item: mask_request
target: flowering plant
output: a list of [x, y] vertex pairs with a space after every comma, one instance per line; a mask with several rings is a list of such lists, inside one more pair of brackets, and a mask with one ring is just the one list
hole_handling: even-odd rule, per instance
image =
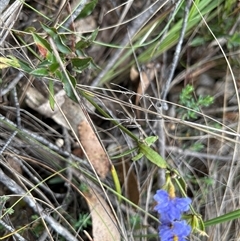
[[162, 241], [185, 241], [187, 236], [191, 233], [191, 227], [185, 220], [181, 220], [183, 212], [188, 211], [191, 203], [191, 199], [187, 197], [185, 198], [180, 198], [175, 196], [175, 190], [172, 184], [170, 184], [169, 193], [165, 190], [158, 190], [154, 197], [155, 201], [157, 201], [157, 204], [154, 209], [159, 213], [160, 217], [159, 235]]

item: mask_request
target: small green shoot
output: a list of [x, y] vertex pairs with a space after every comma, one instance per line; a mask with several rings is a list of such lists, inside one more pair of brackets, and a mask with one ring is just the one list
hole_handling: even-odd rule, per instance
[[80, 212], [79, 217], [77, 222], [73, 224], [74, 229], [79, 231], [79, 229], [85, 229], [89, 226], [92, 225], [91, 219], [89, 214], [85, 213], [87, 214], [83, 214], [81, 213]]
[[195, 112], [199, 112], [202, 107], [207, 107], [213, 103], [214, 102], [214, 98], [213, 97], [208, 95], [203, 97], [204, 96], [200, 96], [196, 99], [195, 100], [194, 93], [194, 88], [193, 86], [188, 84], [182, 91], [180, 95], [179, 102], [182, 105], [187, 108], [189, 109], [187, 110], [181, 110], [181, 111], [183, 114], [182, 119], [196, 119], [197, 117], [197, 113]]

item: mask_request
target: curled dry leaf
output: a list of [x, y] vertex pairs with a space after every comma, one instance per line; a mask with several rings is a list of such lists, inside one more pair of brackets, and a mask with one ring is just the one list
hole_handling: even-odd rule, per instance
[[154, 78], [155, 74], [155, 69], [154, 64], [151, 63], [146, 66], [147, 67], [146, 71], [141, 71], [140, 76], [140, 81], [137, 90], [137, 94], [135, 104], [138, 105], [141, 97], [145, 93], [151, 82]]
[[84, 193], [91, 213], [92, 223], [92, 232], [94, 241], [120, 241], [120, 234], [118, 229], [116, 220], [109, 207], [105, 200], [101, 197], [96, 190], [92, 191], [90, 190], [86, 193]]
[[110, 163], [107, 155], [99, 141], [97, 137], [89, 123], [85, 120], [83, 120], [78, 127], [80, 139], [82, 145], [91, 163], [96, 171], [102, 179], [104, 179], [108, 173], [110, 168]]
[[145, 92], [147, 89], [150, 83], [150, 82], [146, 73], [144, 72], [142, 72], [140, 76], [141, 76], [139, 84], [137, 90], [137, 94], [139, 95], [136, 95], [136, 99], [135, 104], [138, 105], [141, 97]]
[[132, 66], [130, 70], [130, 77], [131, 81], [136, 81], [139, 77], [139, 73], [136, 68], [135, 66]]

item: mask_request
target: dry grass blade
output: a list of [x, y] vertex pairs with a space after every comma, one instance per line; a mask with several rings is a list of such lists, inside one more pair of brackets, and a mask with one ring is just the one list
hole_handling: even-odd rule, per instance
[[0, 29], [2, 29], [0, 33], [0, 45], [1, 47], [3, 43], [9, 32], [13, 26], [16, 20], [17, 19], [23, 5], [23, 1], [17, 0], [13, 3], [13, 4], [9, 6], [9, 8], [4, 11], [0, 18]]

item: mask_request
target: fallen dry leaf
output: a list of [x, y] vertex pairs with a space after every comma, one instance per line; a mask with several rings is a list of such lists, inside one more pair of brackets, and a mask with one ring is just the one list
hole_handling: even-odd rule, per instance
[[80, 124], [78, 128], [79, 133], [80, 141], [91, 163], [96, 171], [102, 179], [104, 179], [108, 173], [110, 169], [110, 163], [108, 157], [105, 152], [97, 137], [89, 123], [85, 120], [83, 120]]
[[[49, 102], [49, 100], [45, 97], [37, 90], [31, 87], [29, 87], [27, 92], [26, 95], [26, 102], [28, 106], [40, 113], [46, 117], [52, 118], [55, 122], [62, 126], [63, 126], [68, 129], [70, 129], [69, 125], [70, 124], [74, 131], [77, 133], [77, 128], [80, 122], [86, 118], [82, 110], [79, 105], [73, 101], [68, 97], [66, 95], [65, 91], [63, 90], [58, 91], [54, 97], [55, 100], [57, 104], [56, 103], [53, 111], [51, 108]], [[59, 110], [58, 106], [61, 108], [62, 112]], [[69, 123], [69, 124], [68, 124], [65, 118], [66, 117]]]
[[139, 77], [139, 73], [136, 68], [135, 66], [132, 66], [130, 70], [130, 77], [131, 81], [136, 81]]
[[121, 162], [120, 165], [115, 165], [121, 185], [124, 187], [126, 193], [126, 197], [132, 202], [137, 205], [139, 204], [139, 197], [140, 195], [138, 185], [137, 178], [132, 168], [131, 170], [128, 162]]
[[150, 83], [154, 78], [155, 74], [155, 67], [153, 63], [151, 63], [146, 66], [147, 67], [146, 71], [141, 71], [140, 76], [140, 81], [137, 90], [137, 94], [135, 104], [138, 105], [140, 100], [140, 98], [146, 91]]
[[147, 89], [150, 83], [150, 82], [146, 73], [144, 72], [143, 71], [140, 75], [140, 80], [137, 90], [137, 94], [139, 95], [136, 95], [136, 99], [135, 104], [138, 105], [141, 97], [145, 92]]
[[111, 211], [109, 206], [103, 198], [98, 193], [95, 189], [94, 191], [90, 190], [86, 193], [84, 193], [89, 207], [92, 220], [92, 232], [94, 241], [120, 241], [120, 235], [119, 231], [117, 227], [117, 223], [115, 218]]

